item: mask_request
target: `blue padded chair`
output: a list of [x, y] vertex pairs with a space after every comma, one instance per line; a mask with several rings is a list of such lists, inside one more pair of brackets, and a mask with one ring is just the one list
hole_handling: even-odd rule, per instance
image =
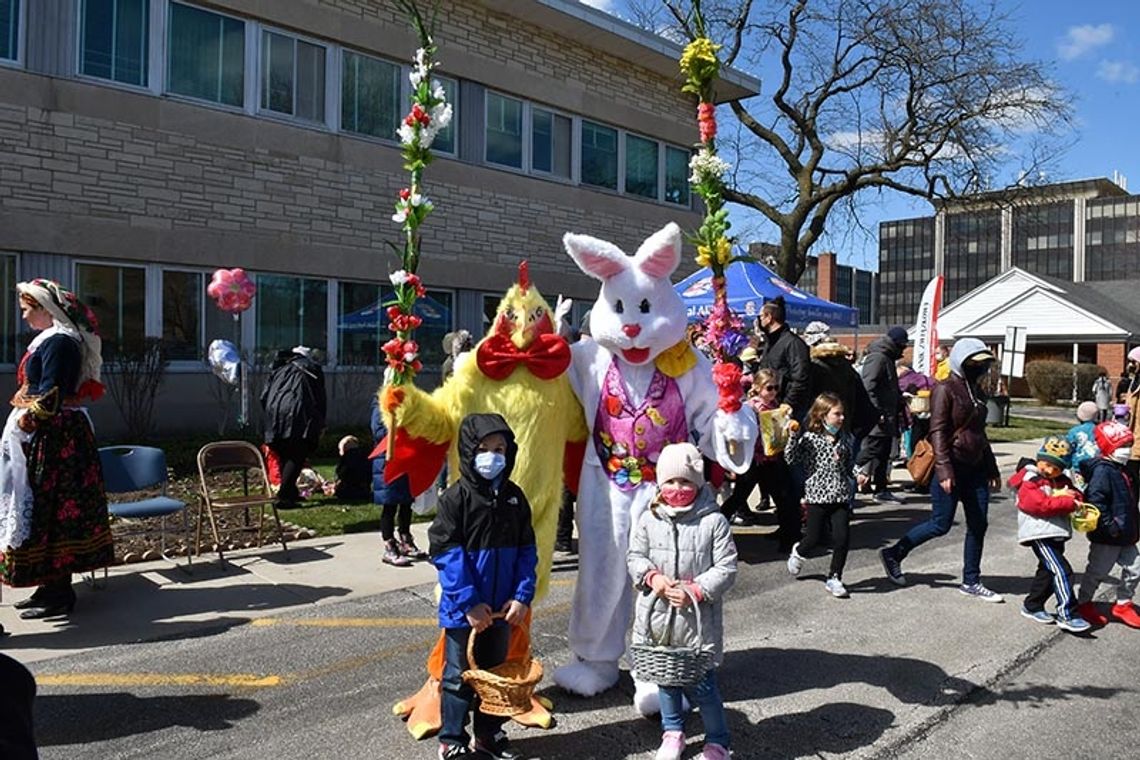
[[[109, 495], [159, 490], [159, 494], [137, 500], [109, 503], [109, 512], [114, 520], [125, 522], [144, 519], [161, 518], [160, 535], [160, 551], [162, 558], [180, 567], [178, 560], [167, 555], [167, 517], [181, 513], [186, 556], [185, 572], [190, 572], [193, 553], [189, 539], [190, 535], [186, 503], [166, 496], [167, 471], [164, 451], [158, 448], [139, 446], [112, 446], [99, 449], [105, 489]], [[153, 533], [144, 526], [140, 526], [134, 533]]]

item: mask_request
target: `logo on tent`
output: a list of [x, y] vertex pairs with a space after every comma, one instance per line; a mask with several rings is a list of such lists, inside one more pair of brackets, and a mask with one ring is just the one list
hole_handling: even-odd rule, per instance
[[683, 291], [682, 296], [687, 297], [693, 297], [705, 294], [712, 290], [712, 276], [700, 278]]
[[795, 289], [779, 277], [774, 276], [769, 278], [769, 281], [787, 294], [805, 300], [807, 299], [807, 295]]
[[757, 314], [757, 307], [755, 301], [750, 300], [745, 303], [744, 308], [744, 312], [746, 316], [752, 317]]

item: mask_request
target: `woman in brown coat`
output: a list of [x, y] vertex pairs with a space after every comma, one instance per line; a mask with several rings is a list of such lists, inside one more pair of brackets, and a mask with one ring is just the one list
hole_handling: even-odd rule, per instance
[[951, 376], [934, 386], [929, 438], [935, 454], [935, 472], [931, 483], [932, 513], [929, 519], [914, 527], [894, 545], [880, 550], [880, 558], [889, 579], [898, 585], [906, 585], [900, 562], [914, 549], [933, 538], [948, 534], [960, 501], [966, 518], [963, 579], [960, 593], [989, 602], [1003, 602], [1002, 596], [981, 584], [980, 565], [988, 519], [989, 491], [1001, 483], [994, 454], [985, 432], [986, 397], [979, 384], [996, 358], [979, 339], [965, 338], [957, 341], [950, 354]]

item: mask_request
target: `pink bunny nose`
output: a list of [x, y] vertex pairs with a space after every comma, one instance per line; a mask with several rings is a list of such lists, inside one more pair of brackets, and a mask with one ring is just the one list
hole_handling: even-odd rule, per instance
[[636, 324], [628, 324], [623, 326], [623, 331], [628, 337], [632, 338], [636, 338], [640, 334], [641, 330], [640, 326]]

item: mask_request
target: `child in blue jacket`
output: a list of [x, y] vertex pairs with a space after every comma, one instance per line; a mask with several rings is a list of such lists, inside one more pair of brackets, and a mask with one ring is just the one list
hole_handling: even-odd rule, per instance
[[[496, 414], [471, 414], [461, 422], [458, 443], [461, 478], [441, 495], [436, 517], [429, 530], [429, 554], [438, 571], [442, 593], [439, 608], [439, 623], [445, 631], [445, 662], [442, 676], [441, 719], [439, 757], [445, 760], [469, 757], [499, 758], [505, 760], [523, 757], [509, 746], [502, 728], [507, 719], [483, 714], [477, 708], [475, 695], [461, 677], [467, 666], [466, 647], [469, 636], [477, 632], [475, 659], [484, 670], [504, 662], [509, 647], [510, 627], [525, 624], [536, 587], [537, 555], [529, 502], [521, 489], [509, 479], [518, 452], [514, 435], [504, 419]], [[467, 715], [474, 707], [474, 742], [468, 746]], [[492, 614], [503, 614], [502, 619], [493, 619]]]

